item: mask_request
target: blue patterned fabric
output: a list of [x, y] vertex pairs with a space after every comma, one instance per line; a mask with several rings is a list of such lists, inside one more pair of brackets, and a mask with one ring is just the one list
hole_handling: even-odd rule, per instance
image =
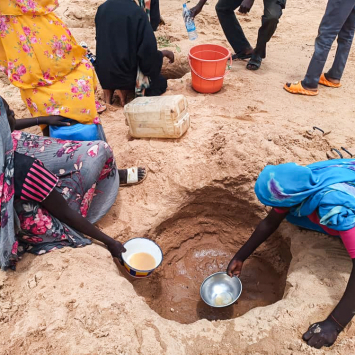
[[264, 204], [270, 206], [284, 208], [290, 208], [290, 214], [296, 217], [305, 217], [317, 210], [321, 224], [338, 231], [348, 230], [355, 227], [355, 159], [339, 159], [335, 160], [325, 161], [315, 163], [307, 166], [301, 166], [294, 163], [289, 163], [273, 166], [266, 166], [259, 176], [255, 186], [255, 192], [259, 200]]

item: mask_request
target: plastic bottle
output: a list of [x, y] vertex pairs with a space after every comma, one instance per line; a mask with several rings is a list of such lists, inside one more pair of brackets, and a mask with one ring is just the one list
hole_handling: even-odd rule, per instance
[[186, 3], [184, 3], [183, 6], [183, 17], [188, 34], [188, 36], [190, 40], [194, 40], [198, 38], [198, 36], [195, 25], [194, 21], [190, 14], [190, 10], [187, 7]]

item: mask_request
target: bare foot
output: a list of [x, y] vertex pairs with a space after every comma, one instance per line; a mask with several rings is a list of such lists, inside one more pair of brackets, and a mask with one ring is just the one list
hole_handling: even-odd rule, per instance
[[126, 105], [128, 90], [116, 90], [118, 97], [119, 97], [121, 106], [124, 107]]
[[111, 106], [112, 102], [113, 94], [114, 94], [114, 90], [108, 89], [103, 89], [104, 96], [104, 100], [106, 104], [110, 104]]

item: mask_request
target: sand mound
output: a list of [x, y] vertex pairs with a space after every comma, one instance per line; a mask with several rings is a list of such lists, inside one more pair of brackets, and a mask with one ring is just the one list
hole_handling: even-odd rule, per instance
[[[259, 72], [252, 73], [245, 70], [245, 62], [235, 62], [221, 92], [213, 96], [200, 95], [192, 90], [186, 58], [190, 45], [180, 16], [181, 4], [178, 0], [160, 0], [166, 25], [157, 32], [160, 44], [177, 52], [177, 64], [165, 67], [171, 78], [167, 95], [181, 93], [187, 96], [192, 120], [192, 127], [181, 140], [130, 139], [121, 108], [113, 105], [102, 117], [106, 132], [120, 166], [145, 165], [151, 170], [144, 184], [131, 188], [122, 189], [116, 203], [108, 214], [98, 225], [108, 234], [123, 241], [138, 236], [149, 236], [162, 246], [166, 258], [160, 270], [144, 286], [137, 281], [131, 284], [113, 263], [108, 252], [98, 245], [76, 250], [66, 249], [39, 257], [28, 255], [21, 262], [16, 273], [0, 273], [0, 330], [2, 334], [1, 354], [174, 354], [354, 354], [355, 326], [350, 326], [339, 338], [335, 346], [319, 351], [310, 348], [301, 341], [301, 336], [310, 324], [326, 317], [342, 295], [351, 269], [350, 260], [339, 240], [311, 232], [305, 232], [285, 223], [269, 243], [259, 250], [244, 271], [245, 297], [224, 317], [232, 320], [208, 321], [195, 295], [200, 282], [206, 274], [226, 265], [230, 257], [251, 232], [253, 227], [266, 213], [266, 209], [257, 202], [253, 192], [256, 176], [265, 165], [293, 161], [305, 164], [324, 159], [326, 151], [332, 147], [355, 148], [353, 133], [355, 52], [351, 53], [341, 89], [334, 90], [321, 88], [319, 97], [312, 98], [291, 96], [281, 89], [284, 82], [302, 79], [313, 50], [313, 41], [326, 4], [325, 0], [317, 0], [310, 9], [307, 2], [289, 3], [277, 31], [268, 49], [268, 56]], [[58, 13], [71, 28], [78, 41], [84, 40], [95, 49], [94, 14], [101, 1], [62, 0]], [[214, 43], [227, 45], [215, 14], [213, 0], [208, 3], [196, 22], [199, 35], [198, 43]], [[17, 90], [0, 77], [0, 90], [21, 118], [28, 114]], [[256, 3], [251, 14], [240, 18], [246, 33], [254, 44], [262, 12], [261, 3]], [[315, 125], [332, 132], [325, 137], [317, 136], [311, 138], [304, 133]], [[262, 293], [264, 287], [272, 287], [273, 299]], [[300, 22], [305, 30], [293, 31]], [[189, 275], [185, 278], [178, 273], [186, 270]], [[169, 300], [172, 293], [180, 297]], [[192, 287], [187, 293], [184, 285]], [[181, 293], [176, 289], [175, 277]], [[204, 253], [208, 258], [197, 258]]]

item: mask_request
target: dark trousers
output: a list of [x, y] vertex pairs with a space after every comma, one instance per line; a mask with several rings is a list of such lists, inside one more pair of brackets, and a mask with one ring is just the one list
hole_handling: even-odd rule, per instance
[[327, 6], [326, 11], [319, 27], [318, 35], [315, 41], [315, 49], [305, 77], [302, 83], [308, 88], [317, 88], [319, 80], [324, 68], [329, 52], [334, 41], [337, 37], [338, 46], [333, 64], [328, 73], [329, 78], [340, 80], [342, 76], [346, 64], [353, 40], [355, 28], [355, 0], [329, 0]]
[[[223, 30], [226, 37], [236, 54], [239, 54], [244, 52], [251, 47], [238, 21], [234, 11], [241, 5], [242, 0], [219, 0], [216, 6], [216, 11]], [[276, 30], [279, 19], [282, 14], [282, 7], [279, 0], [264, 0], [264, 14], [262, 17], [262, 24], [259, 30], [257, 42], [254, 53], [259, 55], [264, 59], [266, 55], [266, 45], [269, 41]]]
[[150, 18], [150, 22], [154, 32], [155, 31], [156, 31], [160, 23], [160, 7], [159, 0], [151, 0]]
[[165, 78], [161, 75], [160, 74], [157, 78], [153, 79], [151, 79], [150, 83], [150, 87], [145, 90], [145, 96], [159, 96], [166, 92], [167, 88], [167, 79]]

